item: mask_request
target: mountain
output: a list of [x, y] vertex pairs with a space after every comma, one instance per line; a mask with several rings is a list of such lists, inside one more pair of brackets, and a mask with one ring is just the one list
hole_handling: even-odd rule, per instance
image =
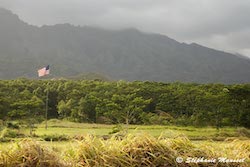
[[52, 26], [46, 26], [38, 27], [30, 25], [20, 20], [18, 16], [5, 9], [0, 9], [0, 79], [10, 79], [20, 77], [36, 78], [36, 70], [50, 63], [52, 77], [65, 77], [81, 75], [83, 73], [97, 73], [116, 80], [122, 79], [127, 80], [138, 80], [165, 81], [169, 82], [176, 81], [206, 83], [214, 82], [227, 83], [243, 83], [250, 82], [250, 59], [224, 52], [212, 49], [193, 43], [191, 44], [181, 43], [164, 35], [145, 33], [135, 29], [113, 30], [107, 30], [99, 28], [74, 26], [69, 24], [60, 24]]

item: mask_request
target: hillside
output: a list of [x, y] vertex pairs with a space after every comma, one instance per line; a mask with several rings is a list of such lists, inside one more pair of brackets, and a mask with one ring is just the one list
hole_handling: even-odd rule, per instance
[[74, 26], [69, 24], [64, 24], [38, 27], [30, 25], [20, 20], [18, 16], [5, 9], [0, 9], [0, 79], [9, 79], [21, 77], [37, 78], [36, 73], [37, 69], [45, 65], [50, 64], [52, 77], [64, 77], [75, 76], [84, 73], [99, 73], [112, 79], [165, 81], [169, 82], [176, 81], [207, 83], [211, 82], [232, 83], [243, 83], [250, 82], [250, 60], [239, 56], [204, 47], [198, 44], [188, 44], [182, 43], [163, 35], [145, 33], [135, 29], [113, 30], [107, 30], [98, 28]]

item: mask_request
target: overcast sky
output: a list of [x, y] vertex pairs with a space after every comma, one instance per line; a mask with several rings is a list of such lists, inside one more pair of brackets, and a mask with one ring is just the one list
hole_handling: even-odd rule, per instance
[[10, 10], [14, 13], [18, 14], [21, 19], [30, 24], [37, 25], [51, 25], [59, 23], [70, 23], [76, 25], [86, 25], [117, 29], [124, 28], [133, 27], [143, 31], [164, 34], [180, 42], [185, 42], [190, 43], [195, 42], [213, 48], [234, 53], [240, 53], [250, 57], [250, 0], [0, 0], [0, 6]]

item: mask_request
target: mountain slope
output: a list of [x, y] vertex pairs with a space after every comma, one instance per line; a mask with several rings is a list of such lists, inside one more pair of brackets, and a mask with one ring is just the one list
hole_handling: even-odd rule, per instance
[[170, 81], [177, 81], [207, 83], [210, 82], [237, 83], [250, 82], [250, 59], [246, 59], [238, 56], [204, 47], [197, 44], [190, 44], [180, 43], [163, 35], [143, 33], [135, 29], [128, 29], [117, 31], [107, 30], [90, 27], [78, 27], [66, 24], [38, 27], [32, 26], [20, 20], [18, 16], [5, 9], [0, 9], [0, 79], [7, 79], [21, 77], [27, 77], [36, 78], [36, 69], [47, 64], [51, 65], [52, 76], [57, 77], [71, 76], [83, 73], [95, 72], [104, 74], [114, 79], [139, 80]]

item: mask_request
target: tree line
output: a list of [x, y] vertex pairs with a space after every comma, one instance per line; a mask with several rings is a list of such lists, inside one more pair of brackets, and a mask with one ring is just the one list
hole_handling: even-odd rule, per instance
[[137, 81], [132, 82], [120, 81], [82, 80], [39, 80], [18, 79], [14, 80], [0, 80], [0, 120], [5, 121], [13, 120], [26, 121], [33, 123], [43, 121], [45, 117], [45, 112], [46, 92], [49, 91], [48, 114], [48, 118], [66, 119], [79, 122], [115, 124], [119, 123], [134, 124], [150, 124], [173, 125], [212, 126], [219, 128], [223, 126], [239, 126], [250, 127], [250, 84], [239, 84], [231, 85], [215, 84], [177, 83], [165, 83], [159, 82]]

